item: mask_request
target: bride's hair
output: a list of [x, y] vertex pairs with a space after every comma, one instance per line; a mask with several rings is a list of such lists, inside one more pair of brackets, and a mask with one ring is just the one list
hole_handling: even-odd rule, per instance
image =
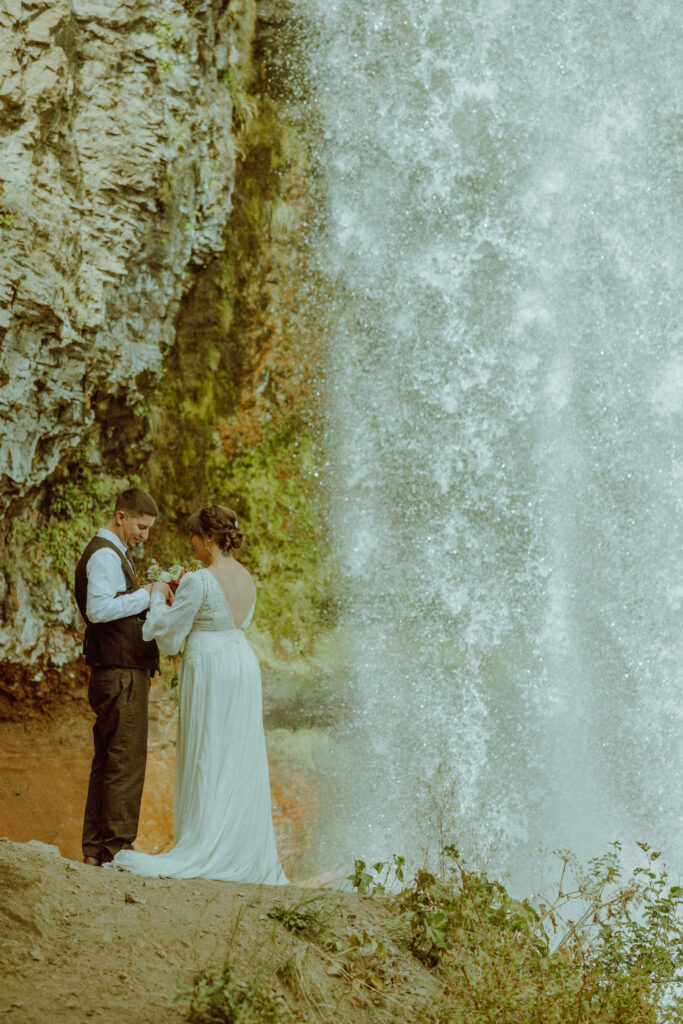
[[200, 534], [205, 540], [209, 534], [221, 549], [227, 552], [240, 549], [244, 540], [244, 533], [239, 529], [236, 515], [231, 509], [220, 505], [209, 505], [191, 514], [188, 518], [186, 526], [190, 535]]

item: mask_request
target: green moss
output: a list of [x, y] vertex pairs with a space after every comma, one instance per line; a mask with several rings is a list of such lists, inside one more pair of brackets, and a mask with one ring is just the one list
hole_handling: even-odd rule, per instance
[[288, 639], [295, 649], [309, 649], [314, 634], [331, 623], [333, 606], [329, 600], [329, 583], [325, 553], [325, 533], [317, 490], [315, 445], [309, 435], [292, 430], [289, 424], [285, 430], [231, 460], [230, 472], [235, 490], [235, 502], [245, 523], [249, 544], [244, 558], [260, 583], [259, 613], [275, 640]]
[[68, 473], [58, 473], [50, 481], [40, 519], [32, 512], [14, 520], [13, 535], [22, 551], [22, 561], [41, 574], [47, 565], [68, 581], [72, 579], [75, 566], [86, 544], [109, 517], [117, 494], [134, 482], [134, 478], [119, 478], [101, 472], [94, 474], [78, 464], [71, 466]]
[[[241, 556], [260, 586], [256, 621], [263, 637], [285, 656], [312, 650], [316, 637], [334, 621], [335, 602], [331, 581], [322, 501], [316, 467], [321, 461], [315, 410], [321, 327], [310, 317], [306, 291], [311, 281], [302, 226], [310, 212], [309, 146], [305, 131], [288, 113], [289, 107], [270, 93], [264, 64], [232, 63], [225, 80], [233, 98], [234, 123], [240, 156], [224, 257], [196, 277], [186, 296], [177, 325], [176, 342], [166, 357], [162, 380], [152, 400], [148, 425], [154, 445], [145, 478], [164, 513], [149, 549], [160, 561], [175, 560], [185, 552], [184, 515], [209, 500], [233, 506], [248, 537]], [[251, 0], [230, 7], [243, 53], [253, 33], [255, 6]]]
[[235, 509], [248, 540], [239, 557], [254, 575], [259, 589], [258, 618], [261, 627], [275, 643], [288, 640], [294, 650], [309, 651], [316, 635], [334, 621], [334, 603], [330, 597], [329, 563], [325, 556], [325, 531], [316, 472], [316, 450], [313, 438], [290, 421], [278, 432], [230, 457], [212, 438], [211, 394], [193, 403], [187, 403], [181, 411], [176, 426], [187, 425], [190, 406], [199, 414], [185, 435], [169, 421], [165, 422], [166, 440], [177, 456], [168, 460], [169, 448], [162, 443], [150, 461], [151, 487], [165, 516], [154, 530], [149, 552], [162, 561], [173, 561], [184, 556], [186, 542], [183, 525], [184, 514], [208, 501], [223, 503]]
[[159, 199], [163, 207], [167, 207], [170, 203], [174, 194], [175, 184], [175, 177], [171, 169], [168, 166], [165, 171], [164, 176], [158, 191]]

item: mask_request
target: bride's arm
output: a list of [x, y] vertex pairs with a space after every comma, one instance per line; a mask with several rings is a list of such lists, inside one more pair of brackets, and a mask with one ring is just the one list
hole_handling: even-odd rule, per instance
[[203, 585], [199, 573], [193, 572], [185, 575], [181, 580], [172, 606], [167, 606], [163, 593], [153, 592], [150, 599], [150, 606], [143, 628], [143, 639], [156, 641], [161, 651], [168, 654], [176, 654], [189, 631], [203, 599]]

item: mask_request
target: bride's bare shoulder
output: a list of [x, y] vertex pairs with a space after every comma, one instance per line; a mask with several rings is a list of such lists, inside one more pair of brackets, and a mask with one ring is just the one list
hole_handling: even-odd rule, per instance
[[234, 591], [245, 593], [251, 592], [255, 596], [256, 589], [253, 579], [247, 569], [239, 562], [235, 558], [230, 558], [216, 564], [211, 571], [227, 586]]
[[234, 565], [235, 563], [236, 570], [242, 583], [255, 594], [256, 590], [254, 581], [248, 570], [240, 563], [235, 560]]

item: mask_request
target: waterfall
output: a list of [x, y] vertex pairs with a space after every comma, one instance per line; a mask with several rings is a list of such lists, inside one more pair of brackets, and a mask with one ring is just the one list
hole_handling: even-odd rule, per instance
[[533, 882], [539, 848], [569, 847], [583, 858], [601, 853], [612, 839], [649, 841], [683, 867], [682, 530], [683, 349], [675, 315], [680, 285], [680, 165], [675, 147], [680, 81], [674, 5], [666, 0], [520, 0], [298, 0], [308, 24], [307, 70], [320, 127], [318, 156], [323, 204], [315, 243], [329, 329], [327, 441], [331, 528], [345, 586], [354, 715], [346, 739], [351, 755], [335, 786], [334, 824], [328, 838], [340, 858], [417, 852], [429, 828], [507, 871], [520, 886]]

